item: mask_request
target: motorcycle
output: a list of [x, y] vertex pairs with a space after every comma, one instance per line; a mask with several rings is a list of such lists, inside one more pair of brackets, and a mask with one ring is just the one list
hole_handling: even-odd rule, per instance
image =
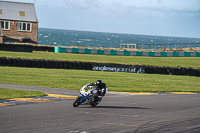
[[85, 86], [84, 84], [80, 90], [80, 94], [76, 99], [73, 104], [73, 107], [78, 107], [80, 105], [91, 105], [92, 107], [96, 107], [96, 105], [98, 105], [100, 103], [101, 99], [99, 99], [96, 103], [95, 101], [95, 97], [98, 97], [97, 91], [96, 87], [95, 87], [91, 84], [86, 84]]

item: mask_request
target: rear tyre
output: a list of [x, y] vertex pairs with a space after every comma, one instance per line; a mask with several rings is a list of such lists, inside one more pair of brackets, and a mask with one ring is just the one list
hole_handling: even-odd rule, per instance
[[91, 103], [91, 106], [94, 107], [95, 107], [101, 102], [102, 98], [98, 99], [100, 98], [96, 97], [95, 98], [94, 102]]
[[73, 107], [78, 107], [80, 104], [81, 97], [78, 96], [74, 102], [73, 105]]
[[92, 107], [97, 107], [95, 106], [99, 103], [93, 102], [91, 104]]

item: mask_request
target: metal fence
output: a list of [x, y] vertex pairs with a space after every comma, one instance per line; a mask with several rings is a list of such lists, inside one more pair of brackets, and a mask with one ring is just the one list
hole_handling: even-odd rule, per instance
[[191, 48], [195, 48], [200, 47], [200, 43], [180, 43], [164, 44], [129, 44], [121, 43], [120, 46], [120, 48], [131, 49], [152, 49], [156, 50], [158, 49], [162, 50], [167, 49], [176, 49]]

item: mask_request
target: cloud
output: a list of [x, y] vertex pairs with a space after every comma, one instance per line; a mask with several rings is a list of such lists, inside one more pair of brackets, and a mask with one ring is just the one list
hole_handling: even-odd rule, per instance
[[178, 9], [191, 9], [196, 10], [200, 9], [200, 1], [198, 0], [122, 0], [124, 1], [120, 0], [100, 0], [102, 4], [109, 5], [113, 3], [119, 4], [125, 6], [143, 7], [160, 7], [165, 8], [165, 7], [169, 8]]
[[59, 9], [63, 14], [63, 16], [72, 16], [76, 17], [85, 16], [88, 18], [91, 16], [92, 19], [95, 15], [95, 17], [104, 18], [108, 19], [109, 17], [113, 19], [121, 17], [123, 18], [128, 17], [125, 19], [129, 19], [131, 17], [136, 17], [137, 19], [146, 18], [144, 19], [151, 18], [159, 18], [161, 19], [167, 17], [171, 17], [179, 15], [182, 16], [189, 16], [196, 15], [199, 13], [196, 11], [200, 10], [200, 1], [198, 0], [175, 0], [177, 1], [171, 0], [139, 0], [141, 1], [135, 0], [122, 0], [124, 1], [118, 0], [57, 0], [56, 3], [52, 2], [49, 0], [45, 0], [39, 1], [40, 0], [36, 1], [36, 7], [42, 7], [40, 8], [46, 7], [57, 12]]
[[183, 36], [200, 36], [199, 30], [200, 30], [199, 24], [200, 22], [200, 0], [122, 0], [59, 0], [55, 1], [51, 0], [16, 0], [17, 1], [33, 3], [35, 1], [35, 5], [37, 14], [39, 21], [39, 27], [54, 28], [70, 29], [75, 30], [98, 31], [111, 32], [126, 33], [139, 34], [147, 34]]

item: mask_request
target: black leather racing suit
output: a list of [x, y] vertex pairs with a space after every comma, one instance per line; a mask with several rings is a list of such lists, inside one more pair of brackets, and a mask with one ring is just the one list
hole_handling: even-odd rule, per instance
[[[94, 97], [95, 101], [95, 102], [99, 102], [103, 99], [102, 98], [106, 93], [106, 85], [107, 84], [103, 83], [102, 84], [96, 87], [98, 92], [97, 91], [98, 94], [99, 95]], [[100, 96], [100, 97], [99, 98], [99, 96]]]
[[100, 96], [104, 96], [106, 92], [106, 84], [104, 83], [100, 84], [102, 85], [97, 86], [98, 94]]

